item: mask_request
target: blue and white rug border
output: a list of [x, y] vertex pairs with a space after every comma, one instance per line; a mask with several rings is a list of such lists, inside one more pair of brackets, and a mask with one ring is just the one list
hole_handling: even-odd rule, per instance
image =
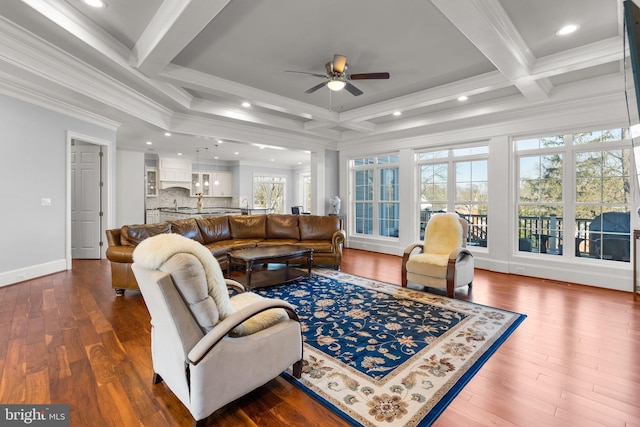
[[[473, 302], [460, 300], [460, 304], [454, 304], [458, 301], [447, 297], [428, 293], [421, 290], [409, 288], [403, 288], [393, 284], [333, 270], [314, 268], [312, 274], [329, 278], [341, 282], [387, 293], [399, 298], [414, 296], [413, 300], [420, 294], [426, 294], [429, 304], [437, 305], [438, 301], [449, 302], [446, 306], [450, 309], [468, 312], [463, 306], [468, 305], [480, 308], [504, 312], [512, 315], [513, 319], [503, 327], [496, 339], [488, 345], [475, 360], [456, 381], [454, 385], [445, 393], [426, 415], [416, 426], [423, 427], [431, 425], [441, 414], [451, 402], [497, 350], [524, 320], [528, 316], [520, 313]], [[287, 371], [281, 376], [305, 392], [352, 426], [363, 426], [360, 422], [350, 416], [344, 409], [337, 406], [301, 381], [295, 378]], [[321, 353], [316, 348], [308, 347], [315, 352]], [[309, 345], [305, 344], [305, 349]]]

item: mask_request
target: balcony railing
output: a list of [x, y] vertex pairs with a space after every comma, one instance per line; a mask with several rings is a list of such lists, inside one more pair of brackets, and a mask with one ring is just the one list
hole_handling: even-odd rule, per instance
[[[590, 231], [590, 227], [594, 219], [587, 219], [581, 218], [575, 220], [576, 228], [576, 235], [570, 240], [576, 257], [597, 258], [628, 262], [630, 258], [630, 245], [631, 239], [630, 232], [620, 231]], [[533, 217], [527, 216], [518, 218], [519, 251], [561, 255], [567, 247], [565, 242], [568, 241], [563, 231], [563, 219], [557, 216], [543, 217]], [[467, 241], [468, 246], [487, 247], [487, 230], [488, 220], [486, 215], [458, 213], [461, 217], [467, 220], [469, 224], [469, 231]], [[431, 216], [436, 213], [428, 210], [422, 210], [420, 217], [420, 238], [424, 240], [424, 231]], [[628, 223], [625, 229], [629, 229]]]

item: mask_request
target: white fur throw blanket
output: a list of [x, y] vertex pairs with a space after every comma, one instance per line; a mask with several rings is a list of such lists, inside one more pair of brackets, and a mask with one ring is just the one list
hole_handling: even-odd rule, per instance
[[[206, 247], [195, 241], [178, 234], [161, 234], [146, 239], [139, 244], [134, 251], [133, 256], [134, 263], [146, 269], [153, 270], [158, 269], [172, 256], [179, 253], [186, 253], [194, 255], [200, 262], [204, 268], [209, 296], [213, 299], [217, 307], [221, 320], [225, 319], [241, 308], [262, 299], [259, 295], [252, 293], [243, 293], [231, 298], [221, 269], [216, 259]], [[248, 335], [268, 327], [288, 317], [285, 311], [281, 309], [271, 309], [263, 312], [249, 319], [234, 329], [232, 335], [237, 336]]]
[[454, 249], [461, 246], [463, 231], [457, 213], [439, 213], [432, 216], [427, 225], [425, 233], [424, 248], [425, 255], [432, 255], [432, 259], [429, 263], [442, 266], [446, 266], [448, 262], [448, 255]]

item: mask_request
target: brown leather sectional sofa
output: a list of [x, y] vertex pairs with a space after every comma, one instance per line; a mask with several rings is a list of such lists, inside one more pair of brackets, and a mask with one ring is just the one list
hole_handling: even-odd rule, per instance
[[135, 246], [143, 240], [154, 235], [164, 233], [178, 233], [202, 243], [211, 251], [224, 270], [228, 264], [226, 254], [229, 250], [262, 246], [270, 246], [282, 244], [291, 244], [314, 249], [313, 258], [313, 265], [330, 265], [339, 270], [342, 259], [342, 248], [345, 236], [341, 217], [335, 216], [268, 214], [266, 215], [232, 216], [223, 216], [203, 218], [193, 218], [146, 225], [131, 225], [106, 231], [108, 246], [106, 255], [111, 264], [112, 278], [112, 286], [118, 295], [122, 295], [125, 289], [139, 289], [131, 268]]

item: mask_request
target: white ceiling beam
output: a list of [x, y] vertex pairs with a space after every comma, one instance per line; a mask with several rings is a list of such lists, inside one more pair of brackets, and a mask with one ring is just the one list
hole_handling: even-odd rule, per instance
[[369, 133], [373, 133], [377, 131], [377, 124], [366, 121], [340, 121], [339, 125], [348, 129], [349, 129], [361, 132]]
[[138, 92], [114, 78], [103, 73], [93, 67], [33, 36], [0, 19], [0, 63], [6, 63], [21, 70], [26, 75], [31, 75], [79, 94], [87, 96], [98, 102], [158, 126], [165, 127], [171, 114], [171, 110]]
[[530, 100], [548, 99], [552, 85], [549, 81], [531, 79], [530, 72], [535, 63], [535, 58], [498, 0], [431, 0], [434, 4], [496, 67], [503, 74]]
[[278, 95], [224, 79], [187, 68], [169, 64], [164, 70], [159, 73], [158, 77], [184, 87], [193, 89], [216, 95], [234, 95], [261, 107], [307, 119], [320, 119], [332, 121], [337, 121], [339, 117], [338, 113]]
[[201, 32], [204, 27], [218, 15], [230, 0], [164, 0], [149, 24], [136, 42], [132, 52], [132, 61], [135, 67], [147, 74], [153, 76], [163, 69], [169, 63]]
[[192, 111], [204, 113], [236, 120], [249, 123], [279, 128], [300, 132], [305, 130], [302, 122], [272, 115], [258, 113], [250, 110], [230, 107], [229, 105], [198, 98], [194, 98], [191, 103], [190, 110]]
[[340, 113], [340, 120], [345, 121], [357, 121], [368, 120], [392, 114], [395, 110], [406, 111], [429, 106], [457, 99], [462, 94], [470, 96], [512, 86], [514, 85], [499, 72], [495, 71], [459, 81], [381, 102], [349, 111]]
[[138, 79], [144, 84], [163, 93], [175, 102], [184, 107], [191, 101], [188, 94], [180, 88], [167, 83], [153, 80], [130, 66], [130, 50], [125, 46], [79, 12], [68, 3], [64, 2], [54, 2], [50, 0], [21, 0], [26, 4], [63, 29], [120, 67], [127, 73]]
[[310, 120], [306, 122], [304, 122], [304, 129], [309, 131], [319, 129], [332, 127], [338, 125], [337, 121], [315, 120]]
[[[555, 87], [553, 100], [549, 99], [537, 101], [533, 103], [521, 95], [513, 96], [497, 101], [491, 101], [458, 108], [453, 111], [449, 110], [436, 112], [418, 117], [401, 120], [378, 125], [377, 135], [400, 132], [429, 126], [442, 125], [458, 120], [464, 120], [499, 114], [508, 114], [513, 115], [530, 114], [531, 109], [544, 108], [561, 104], [565, 107], [572, 102], [580, 104], [586, 99], [592, 99], [600, 97], [621, 96], [624, 90], [624, 84], [618, 75], [607, 76], [563, 85]], [[344, 141], [361, 139], [361, 135], [345, 134]], [[496, 121], [493, 117], [490, 121]]]
[[208, 136], [218, 138], [225, 140], [231, 140], [246, 143], [256, 143], [257, 140], [262, 144], [279, 146], [294, 149], [316, 151], [319, 146], [328, 146], [335, 143], [327, 138], [316, 137], [312, 136], [288, 133], [281, 131], [261, 128], [208, 118], [198, 117], [191, 115], [175, 113], [171, 120], [171, 128], [173, 132], [179, 132], [194, 135]]
[[537, 79], [549, 77], [591, 67], [622, 60], [625, 54], [622, 49], [623, 43], [623, 37], [616, 36], [611, 38], [575, 48], [537, 59], [535, 64], [531, 71], [531, 76]]

